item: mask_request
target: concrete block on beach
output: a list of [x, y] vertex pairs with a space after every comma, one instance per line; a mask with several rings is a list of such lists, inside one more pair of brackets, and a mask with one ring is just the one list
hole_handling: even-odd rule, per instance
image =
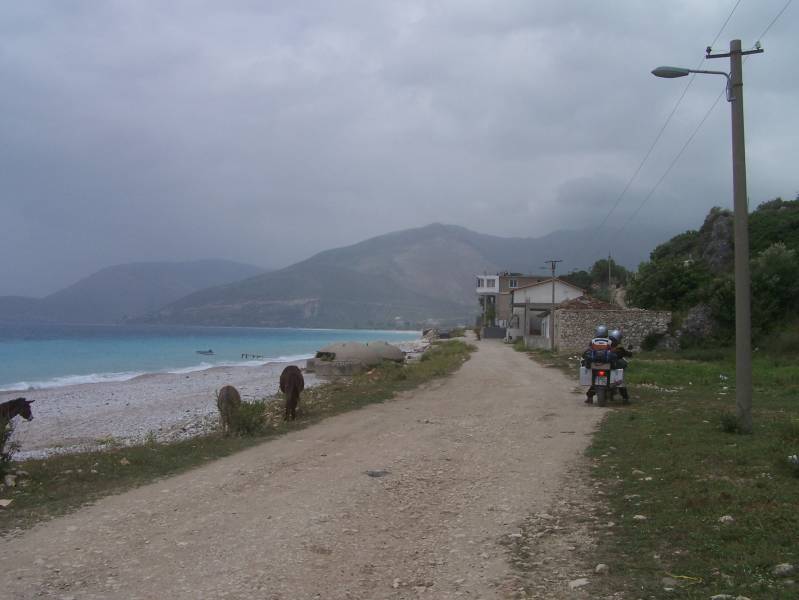
[[321, 376], [348, 376], [356, 374], [380, 363], [385, 360], [401, 363], [405, 361], [405, 352], [399, 348], [384, 341], [375, 341], [371, 342], [350, 342], [334, 343], [323, 348], [318, 351], [315, 358], [307, 360], [307, 370]]

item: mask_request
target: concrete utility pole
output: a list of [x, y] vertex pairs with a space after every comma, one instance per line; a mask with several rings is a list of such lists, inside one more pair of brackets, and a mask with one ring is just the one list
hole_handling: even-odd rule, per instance
[[749, 259], [748, 211], [745, 149], [742, 65], [742, 56], [763, 51], [758, 44], [755, 50], [741, 52], [741, 40], [731, 40], [729, 53], [712, 55], [708, 47], [707, 58], [730, 57], [729, 98], [731, 109], [734, 212], [734, 258], [735, 292], [736, 348], [736, 404], [738, 421], [742, 431], [749, 433], [753, 431], [752, 410], [751, 291]]
[[736, 402], [738, 423], [743, 432], [751, 433], [753, 428], [752, 417], [751, 313], [747, 190], [746, 177], [743, 98], [742, 56], [764, 52], [758, 42], [753, 50], [741, 51], [741, 40], [731, 40], [729, 53], [711, 54], [712, 50], [708, 45], [706, 52], [706, 59], [730, 57], [730, 72], [694, 70], [684, 68], [663, 66], [651, 71], [655, 76], [669, 78], [682, 77], [692, 73], [705, 73], [722, 75], [727, 78], [727, 99], [731, 107], [734, 211], [734, 247], [736, 346]]
[[563, 261], [560, 259], [556, 260], [545, 260], [544, 262], [549, 264], [551, 269], [552, 293], [549, 324], [550, 350], [554, 351], [554, 321], [555, 299], [555, 276], [556, 264]]

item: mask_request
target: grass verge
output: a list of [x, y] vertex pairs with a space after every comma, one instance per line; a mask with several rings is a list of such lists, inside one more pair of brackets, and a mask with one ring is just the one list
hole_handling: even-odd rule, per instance
[[[610, 565], [610, 575], [592, 580], [592, 594], [626, 591], [630, 598], [707, 598], [719, 594], [752, 598], [791, 599], [799, 597], [799, 522], [799, 467], [788, 458], [799, 453], [799, 367], [795, 357], [779, 358], [757, 355], [754, 360], [753, 435], [737, 434], [734, 358], [724, 351], [687, 358], [679, 354], [637, 354], [626, 373], [634, 404], [609, 411], [588, 452], [594, 463], [593, 473], [612, 512], [613, 535], [598, 532], [595, 560]], [[540, 361], [567, 369], [574, 376], [578, 362], [572, 357], [535, 352]], [[785, 563], [796, 565], [793, 575], [776, 576], [775, 566]]]
[[[63, 514], [103, 497], [182, 472], [210, 461], [256, 445], [277, 435], [305, 427], [333, 415], [392, 398], [396, 392], [411, 389], [435, 378], [451, 374], [465, 362], [474, 348], [459, 339], [435, 344], [419, 362], [406, 365], [385, 363], [366, 373], [308, 389], [302, 394], [297, 421], [283, 422], [283, 397], [268, 398], [263, 400], [262, 422], [248, 428], [256, 434], [244, 437], [201, 436], [170, 444], [146, 443], [142, 445], [87, 453], [50, 457], [45, 459], [20, 462], [14, 467], [27, 473], [18, 487], [4, 489], [0, 495], [14, 501], [8, 508], [0, 509], [0, 533], [6, 534], [15, 529], [24, 529], [42, 520]], [[248, 415], [248, 422], [252, 423], [252, 415]]]

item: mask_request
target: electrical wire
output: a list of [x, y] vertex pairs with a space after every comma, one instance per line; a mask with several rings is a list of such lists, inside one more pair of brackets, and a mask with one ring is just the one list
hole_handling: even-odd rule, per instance
[[763, 32], [759, 37], [758, 40], [762, 40], [771, 28], [777, 21], [782, 15], [792, 2], [794, 0], [788, 0], [781, 10], [777, 14], [772, 20]]
[[617, 237], [635, 217], [652, 196], [663, 181], [670, 172], [695, 137], [699, 130], [718, 104], [720, 100], [726, 93], [726, 88], [717, 97], [688, 138], [663, 174], [650, 190], [644, 199], [628, 218], [622, 226], [614, 233], [613, 238]]
[[[647, 194], [644, 199], [621, 227], [614, 234], [611, 239], [617, 237], [635, 217], [649, 200], [665, 178], [670, 172], [695, 137], [701, 127], [718, 104], [725, 92], [723, 90], [710, 107], [667, 168], [663, 174]], [[782, 8], [772, 20], [759, 37], [758, 40], [762, 40], [768, 32], [784, 13], [793, 0], [788, 0]], [[727, 20], [711, 46], [715, 43], [729, 20], [729, 16]], [[733, 9], [734, 12], [740, 2], [738, 2]], [[743, 57], [745, 62], [748, 57]], [[684, 94], [680, 97], [680, 101]]]
[[[621, 201], [638, 175], [662, 136], [682, 102], [693, 82], [697, 73], [693, 73], [674, 106], [656, 135], [653, 141], [633, 174], [628, 180], [625, 186], [611, 208], [597, 228], [600, 229], [605, 225], [610, 217], [619, 205]], [[711, 47], [714, 45], [726, 27], [742, 0], [737, 0], [711, 43]], [[706, 59], [704, 56], [694, 70], [700, 69]]]

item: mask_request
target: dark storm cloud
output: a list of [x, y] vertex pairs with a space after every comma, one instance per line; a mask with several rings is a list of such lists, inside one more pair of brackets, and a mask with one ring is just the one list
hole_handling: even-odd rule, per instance
[[[660, 63], [695, 67], [734, 3], [687, 1], [656, 5], [640, 2], [344, 2], [42, 2], [8, 3], [0, 10], [0, 116], [3, 236], [0, 293], [44, 294], [108, 264], [132, 261], [220, 257], [279, 267], [321, 250], [398, 229], [440, 221], [498, 235], [535, 236], [557, 229], [586, 227], [607, 215], [682, 91], [685, 81], [657, 80], [648, 72]], [[795, 39], [796, 9], [791, 6], [763, 41], [767, 52], [745, 63], [749, 191], [754, 202], [799, 191], [795, 175], [798, 86], [791, 74], [799, 45]], [[730, 205], [729, 107], [722, 101], [676, 166], [629, 224], [656, 222], [675, 231], [697, 226], [711, 205]], [[641, 204], [724, 85], [720, 77], [698, 77], [662, 139], [606, 226], [621, 227]], [[743, 1], [716, 46], [722, 50], [733, 36], [751, 44], [783, 5], [783, 0]], [[727, 69], [725, 60], [703, 68]]]

